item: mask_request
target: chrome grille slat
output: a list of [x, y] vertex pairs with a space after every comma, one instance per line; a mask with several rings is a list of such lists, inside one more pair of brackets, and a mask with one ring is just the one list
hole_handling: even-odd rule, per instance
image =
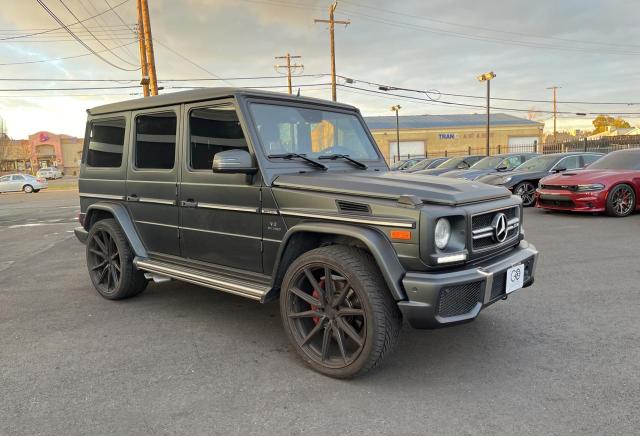
[[[484, 253], [493, 249], [501, 249], [516, 239], [519, 232], [520, 224], [519, 207], [513, 206], [504, 209], [482, 212], [472, 216], [471, 223], [471, 241], [472, 251], [477, 253], [480, 252]], [[492, 223], [495, 216], [500, 213], [504, 213], [507, 218], [507, 235], [506, 240], [502, 242], [498, 242], [493, 239], [494, 235], [494, 229]]]

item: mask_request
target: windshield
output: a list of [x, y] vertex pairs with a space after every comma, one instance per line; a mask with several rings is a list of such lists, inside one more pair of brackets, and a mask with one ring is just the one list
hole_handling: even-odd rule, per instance
[[493, 169], [497, 168], [504, 159], [503, 157], [485, 157], [474, 164], [469, 168], [474, 169]]
[[451, 158], [437, 166], [436, 168], [444, 168], [442, 169], [451, 168], [457, 168], [457, 166], [465, 160], [465, 157], [458, 157], [456, 158]]
[[549, 171], [554, 164], [561, 158], [555, 155], [549, 155], [547, 156], [541, 156], [533, 158], [524, 163], [516, 168], [517, 171], [531, 171], [535, 172], [540, 171]]
[[590, 169], [636, 170], [640, 170], [640, 152], [636, 151], [630, 152], [613, 152], [599, 159], [588, 167]]
[[343, 154], [355, 159], [370, 160], [378, 160], [379, 156], [376, 150], [376, 145], [371, 141], [358, 117], [354, 114], [307, 108], [271, 104], [253, 103], [250, 108], [263, 149], [267, 155], [273, 155], [291, 153], [303, 154], [310, 158], [316, 158], [324, 155]]

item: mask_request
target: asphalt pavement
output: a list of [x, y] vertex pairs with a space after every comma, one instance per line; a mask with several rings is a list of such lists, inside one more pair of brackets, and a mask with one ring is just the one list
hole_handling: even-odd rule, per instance
[[640, 214], [625, 219], [525, 210], [526, 236], [541, 252], [535, 284], [490, 307], [473, 323], [441, 330], [413, 330], [406, 325], [397, 348], [382, 367], [359, 379], [348, 381], [331, 380], [307, 369], [289, 348], [279, 320], [278, 302], [262, 305], [242, 298], [183, 283], [151, 284], [141, 296], [117, 303], [103, 299], [92, 289], [85, 266], [84, 248], [72, 234], [78, 207], [77, 191], [0, 195], [0, 434], [439, 434], [637, 434], [640, 427], [640, 267], [638, 261]]

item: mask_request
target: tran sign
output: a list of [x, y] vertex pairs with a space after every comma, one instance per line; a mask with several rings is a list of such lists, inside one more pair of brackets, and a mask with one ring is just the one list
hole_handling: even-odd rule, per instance
[[441, 133], [439, 134], [438, 135], [439, 139], [444, 140], [449, 140], [458, 138], [456, 133]]

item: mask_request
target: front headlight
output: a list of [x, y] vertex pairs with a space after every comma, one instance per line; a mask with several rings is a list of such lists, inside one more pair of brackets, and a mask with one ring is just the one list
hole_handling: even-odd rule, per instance
[[580, 192], [599, 191], [604, 189], [606, 187], [602, 184], [585, 184], [581, 185], [577, 185], [576, 191]]
[[512, 176], [505, 176], [507, 177], [503, 177], [501, 181], [501, 184], [505, 184], [511, 181], [512, 180]]
[[438, 249], [444, 250], [447, 246], [449, 242], [451, 235], [451, 226], [449, 220], [445, 218], [440, 218], [436, 223], [434, 234], [435, 244]]

